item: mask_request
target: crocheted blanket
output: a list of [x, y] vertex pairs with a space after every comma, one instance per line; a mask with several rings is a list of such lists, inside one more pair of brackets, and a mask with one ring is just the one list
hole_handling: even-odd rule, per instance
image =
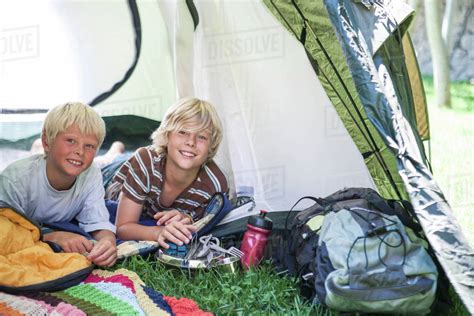
[[193, 300], [185, 298], [178, 298], [164, 296], [151, 288], [146, 286], [136, 273], [125, 269], [119, 269], [114, 272], [96, 269], [81, 283], [62, 291], [48, 293], [44, 292], [15, 295], [0, 292], [0, 315], [66, 315], [71, 316], [96, 315], [212, 315], [211, 313], [202, 311]]

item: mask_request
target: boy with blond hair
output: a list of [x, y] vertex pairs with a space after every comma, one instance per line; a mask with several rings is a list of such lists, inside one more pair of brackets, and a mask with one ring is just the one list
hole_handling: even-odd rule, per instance
[[109, 215], [104, 202], [104, 193], [100, 170], [92, 164], [95, 155], [105, 138], [105, 123], [95, 111], [87, 105], [77, 102], [72, 102], [52, 108], [47, 114], [43, 124], [41, 139], [45, 154], [38, 154], [12, 163], [0, 175], [0, 199], [40, 223], [52, 223], [77, 221], [79, 228], [92, 235], [96, 242], [75, 233], [63, 231], [56, 231], [44, 234], [44, 240], [56, 243], [66, 252], [86, 253], [89, 260], [100, 266], [111, 266], [115, 263], [117, 256], [115, 240], [115, 227], [109, 221]]
[[[163, 248], [168, 248], [167, 240], [179, 245], [189, 242], [196, 228], [190, 224], [202, 217], [206, 206], [215, 193], [228, 193], [227, 181], [223, 173], [212, 159], [216, 153], [222, 138], [222, 127], [215, 108], [207, 102], [193, 97], [180, 100], [168, 110], [160, 126], [152, 135], [153, 146], [139, 148], [133, 155], [119, 170], [107, 190], [107, 198], [119, 199], [116, 222], [118, 238], [125, 240], [156, 240]], [[140, 224], [140, 219], [147, 218], [156, 220], [156, 225], [146, 226]]]

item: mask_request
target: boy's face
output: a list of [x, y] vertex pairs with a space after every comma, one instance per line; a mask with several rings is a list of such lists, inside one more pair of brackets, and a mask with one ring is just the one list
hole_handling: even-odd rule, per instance
[[194, 171], [195, 173], [205, 163], [209, 155], [209, 151], [211, 140], [211, 133], [207, 130], [196, 132], [189, 132], [196, 127], [193, 123], [188, 125], [184, 125], [181, 130], [169, 133], [168, 137], [167, 154], [167, 162], [182, 170]]
[[98, 140], [96, 136], [92, 134], [83, 135], [76, 125], [72, 125], [64, 131], [57, 134], [56, 138], [49, 144], [43, 135], [42, 142], [47, 155], [47, 165], [46, 167], [48, 179], [51, 185], [58, 190], [64, 190], [69, 188], [74, 182], [77, 176], [91, 165], [98, 148]]

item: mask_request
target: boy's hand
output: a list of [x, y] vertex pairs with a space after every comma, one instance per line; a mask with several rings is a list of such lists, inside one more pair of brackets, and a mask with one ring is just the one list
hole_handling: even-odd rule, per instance
[[94, 263], [100, 266], [106, 267], [110, 267], [114, 265], [117, 259], [117, 255], [116, 242], [115, 235], [111, 231], [105, 230], [98, 231], [92, 232], [93, 237], [98, 241], [88, 255], [87, 258]]
[[184, 224], [179, 221], [172, 221], [168, 225], [160, 227], [158, 231], [157, 237], [156, 239], [160, 246], [168, 250], [169, 246], [166, 241], [172, 242], [178, 245], [183, 245], [183, 243], [188, 243], [192, 238], [192, 234], [198, 229], [193, 226], [188, 224]]
[[93, 248], [93, 242], [81, 235], [69, 232], [58, 231], [56, 232], [52, 232], [44, 235], [44, 241], [49, 241], [53, 242], [57, 244], [62, 248], [64, 252], [70, 253], [74, 252], [82, 254], [90, 252]]
[[117, 252], [115, 242], [113, 244], [110, 240], [102, 239], [95, 244], [92, 250], [87, 257], [91, 261], [100, 266], [106, 267], [110, 267], [114, 265], [117, 259]]
[[170, 211], [165, 211], [159, 212], [154, 215], [154, 219], [157, 220], [157, 225], [160, 226], [162, 225], [165, 226], [169, 224], [174, 221], [178, 221], [184, 224], [191, 224], [192, 222], [191, 217], [178, 211], [179, 210], [172, 210]]

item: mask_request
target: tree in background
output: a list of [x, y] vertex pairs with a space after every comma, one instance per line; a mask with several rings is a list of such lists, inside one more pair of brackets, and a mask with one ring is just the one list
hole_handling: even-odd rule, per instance
[[[436, 0], [423, 0], [425, 12], [425, 20], [426, 30], [432, 58], [434, 87], [435, 91], [435, 104], [442, 107], [451, 107], [450, 80], [449, 57], [452, 46], [451, 32], [452, 26], [452, 21], [455, 5], [457, 0], [446, 0], [443, 17], [442, 16], [442, 1]], [[416, 10], [421, 6], [420, 0], [409, 0], [408, 3]]]

